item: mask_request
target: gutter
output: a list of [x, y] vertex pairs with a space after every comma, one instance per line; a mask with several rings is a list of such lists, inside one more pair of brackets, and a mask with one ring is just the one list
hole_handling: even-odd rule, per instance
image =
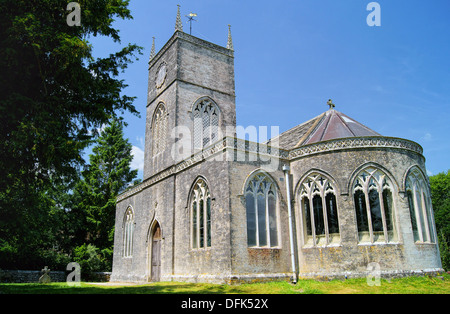
[[289, 219], [289, 234], [290, 246], [291, 264], [293, 276], [293, 283], [296, 284], [297, 282], [297, 272], [295, 262], [294, 240], [293, 227], [292, 218], [291, 199], [290, 192], [289, 175], [290, 167], [287, 165], [283, 165], [282, 169], [285, 175], [286, 186], [287, 198], [288, 209]]

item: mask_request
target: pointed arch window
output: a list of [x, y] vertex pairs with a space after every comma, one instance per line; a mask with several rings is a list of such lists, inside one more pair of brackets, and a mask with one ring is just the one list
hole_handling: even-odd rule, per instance
[[353, 193], [358, 231], [359, 241], [372, 243], [379, 242], [385, 243], [392, 242], [397, 240], [397, 234], [394, 223], [393, 184], [386, 174], [382, 171], [373, 167], [367, 167], [358, 174], [355, 179], [353, 185]]
[[123, 238], [123, 256], [126, 257], [132, 257], [133, 251], [133, 245], [134, 223], [134, 214], [132, 208], [128, 208], [125, 214], [124, 220], [124, 224], [123, 231], [124, 229]]
[[276, 206], [277, 202], [276, 187], [272, 180], [268, 176], [263, 173], [257, 173], [249, 180], [245, 188], [246, 213], [247, 221], [247, 233], [248, 247], [278, 247], [278, 242], [277, 211]]
[[208, 186], [203, 179], [198, 179], [194, 185], [191, 197], [191, 238], [192, 248], [195, 249], [211, 247], [211, 198]]
[[433, 219], [431, 207], [431, 201], [428, 184], [421, 171], [416, 167], [414, 167], [407, 176], [406, 183], [406, 189], [410, 213], [412, 229], [414, 237], [414, 241], [419, 242], [435, 243], [435, 240]]
[[302, 212], [303, 225], [304, 245], [328, 245], [332, 243], [338, 243], [340, 239], [339, 223], [335, 188], [331, 180], [325, 176], [318, 173], [313, 173], [306, 177], [300, 185], [299, 195]]
[[193, 108], [193, 116], [194, 126], [193, 139], [194, 149], [202, 149], [214, 143], [218, 140], [219, 125], [220, 113], [219, 109], [217, 105], [214, 101], [209, 98], [203, 98], [196, 103]]
[[167, 137], [168, 119], [167, 111], [162, 103], [160, 103], [154, 112], [152, 130], [152, 137], [153, 157], [162, 152], [163, 152], [166, 146]]

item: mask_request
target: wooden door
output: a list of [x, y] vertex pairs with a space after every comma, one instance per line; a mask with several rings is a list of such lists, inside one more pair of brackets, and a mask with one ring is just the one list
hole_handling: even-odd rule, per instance
[[151, 281], [156, 282], [160, 281], [161, 269], [161, 230], [159, 226], [159, 224], [157, 224], [154, 229], [153, 235], [152, 238], [152, 244], [151, 265]]

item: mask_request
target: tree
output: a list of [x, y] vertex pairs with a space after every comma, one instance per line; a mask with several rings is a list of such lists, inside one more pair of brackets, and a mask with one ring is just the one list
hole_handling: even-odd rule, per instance
[[429, 178], [432, 198], [432, 202], [436, 224], [438, 238], [440, 247], [440, 251], [444, 269], [450, 270], [450, 253], [449, 249], [450, 245], [450, 169], [445, 173], [440, 173]]
[[124, 138], [122, 123], [117, 119], [112, 119], [111, 123], [102, 131], [90, 156], [90, 160], [82, 174], [82, 178], [75, 187], [74, 192], [75, 203], [73, 211], [76, 216], [82, 219], [80, 224], [81, 230], [77, 245], [88, 243], [105, 252], [105, 250], [112, 253], [114, 233], [116, 198], [119, 194], [126, 190], [137, 176], [138, 170], [132, 170], [130, 167], [133, 157], [131, 153], [132, 149], [132, 145]]
[[90, 36], [106, 36], [120, 43], [119, 31], [113, 27], [114, 18], [131, 19], [128, 0], [77, 0], [81, 7], [81, 26], [68, 26], [66, 17], [69, 13], [66, 9], [68, 1], [59, 0], [0, 0], [0, 262], [5, 251], [10, 259], [15, 254], [28, 256], [41, 247], [49, 246], [51, 239], [43, 236], [48, 234], [53, 222], [49, 210], [54, 203], [48, 192], [52, 188], [75, 179], [80, 168], [83, 164], [82, 152], [98, 134], [96, 129], [108, 122], [110, 117], [126, 111], [139, 115], [133, 104], [134, 97], [120, 94], [127, 85], [117, 77], [141, 51], [141, 47], [131, 44], [105, 58], [93, 59], [91, 45], [88, 40]]

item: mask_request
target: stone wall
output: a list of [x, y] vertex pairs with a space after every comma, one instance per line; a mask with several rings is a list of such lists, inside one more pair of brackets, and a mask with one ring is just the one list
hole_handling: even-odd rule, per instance
[[[420, 152], [406, 148], [382, 147], [344, 148], [307, 154], [297, 157], [272, 160], [270, 167], [259, 160], [250, 157], [251, 153], [240, 151], [245, 155], [243, 161], [235, 158], [239, 147], [229, 147], [227, 138], [219, 150], [225, 157], [224, 161], [211, 162], [207, 159], [221, 157], [220, 153], [193, 157], [176, 168], [164, 179], [149, 184], [121, 199], [117, 206], [116, 239], [115, 269], [119, 280], [145, 280], [148, 272], [148, 231], [155, 215], [163, 230], [162, 280], [204, 281], [211, 282], [232, 282], [288, 278], [291, 271], [286, 188], [282, 164], [291, 164], [290, 179], [296, 253], [296, 264], [301, 276], [315, 277], [364, 276], [369, 263], [378, 263], [383, 274], [413, 274], [440, 271], [441, 267], [437, 243], [419, 243], [414, 241], [408, 204], [405, 191], [405, 180], [410, 167], [417, 167], [425, 173], [424, 158]], [[352, 188], [352, 183], [358, 173], [369, 165], [382, 171], [389, 177], [393, 185], [393, 200], [395, 232], [395, 240], [388, 243], [359, 242]], [[301, 206], [298, 198], [299, 184], [310, 171], [322, 173], [331, 179], [334, 184], [339, 220], [339, 239], [327, 245], [308, 246], [304, 244], [302, 238], [304, 231], [301, 220]], [[264, 169], [277, 186], [277, 200], [280, 246], [275, 248], [248, 248], [247, 243], [244, 185], [251, 173]], [[198, 175], [207, 180], [213, 202], [213, 247], [203, 250], [192, 250], [190, 245], [190, 227], [189, 192]], [[122, 218], [128, 205], [136, 206], [139, 226], [135, 230], [140, 230], [135, 243], [136, 255], [126, 261], [120, 257]]]
[[[298, 258], [300, 271], [300, 275], [311, 276], [335, 276], [339, 274], [346, 274], [356, 276], [364, 275], [369, 263], [379, 263], [382, 273], [402, 273], [431, 272], [441, 270], [441, 265], [437, 243], [416, 243], [413, 238], [410, 215], [404, 184], [408, 170], [414, 166], [418, 166], [426, 174], [423, 155], [409, 150], [376, 147], [361, 149], [347, 149], [304, 157], [291, 162], [291, 172], [293, 179], [293, 189], [294, 210], [296, 218]], [[367, 166], [371, 166], [382, 170], [390, 179], [394, 185], [393, 202], [394, 220], [396, 239], [388, 243], [368, 243], [359, 241], [352, 187], [352, 183], [358, 172]], [[340, 230], [340, 241], [327, 246], [321, 245], [313, 247], [304, 244], [300, 218], [302, 211], [299, 196], [299, 183], [311, 170], [325, 174], [335, 182], [337, 204]]]
[[[207, 161], [188, 165], [180, 165], [184, 169], [175, 171], [183, 158], [174, 155], [182, 153], [173, 147], [177, 141], [186, 140], [188, 129], [191, 139], [193, 134], [193, 106], [200, 98], [209, 97], [219, 106], [219, 138], [231, 127], [233, 135], [236, 122], [234, 68], [234, 56], [233, 51], [205, 41], [177, 30], [171, 38], [149, 63], [149, 68], [145, 149], [144, 184], [140, 185], [141, 191], [127, 198], [118, 199], [116, 211], [115, 240], [112, 281], [147, 281], [151, 276], [151, 253], [152, 249], [151, 230], [156, 222], [160, 225], [162, 234], [161, 245], [161, 280], [170, 280], [176, 276], [190, 280], [211, 272], [220, 277], [230, 274], [229, 205], [228, 165], [226, 161], [211, 163]], [[203, 176], [210, 189], [212, 205], [212, 243], [211, 248], [192, 250], [191, 245], [189, 192], [198, 176]], [[152, 151], [152, 124], [154, 111], [161, 102], [167, 110], [168, 123], [165, 150], [155, 155]], [[128, 208], [132, 208], [134, 215], [133, 254], [129, 257], [123, 257], [124, 215]], [[160, 68], [166, 65], [167, 73], [160, 86], [155, 84]], [[173, 134], [176, 127], [182, 127], [181, 134]], [[183, 146], [183, 155], [190, 148], [194, 154], [193, 147]], [[207, 157], [196, 154], [202, 160]]]
[[[13, 270], [0, 270], [0, 282], [5, 283], [38, 283], [39, 279], [42, 275], [42, 271], [35, 271]], [[83, 281], [106, 282], [110, 280], [111, 272], [95, 272], [86, 279], [82, 278]], [[67, 276], [71, 273], [68, 271], [51, 271], [49, 274], [52, 282], [66, 282]]]
[[[157, 221], [160, 225], [162, 234], [161, 253], [161, 258], [165, 261], [162, 265], [162, 273], [168, 270], [171, 274], [172, 254], [172, 232], [174, 185], [174, 177], [172, 176], [161, 181], [157, 184], [149, 187], [123, 201], [117, 203], [114, 246], [113, 269], [112, 281], [147, 281], [150, 275], [149, 258], [149, 249], [150, 245], [149, 240], [152, 224]], [[132, 247], [132, 257], [123, 257], [124, 220], [125, 212], [130, 208], [132, 209], [134, 218], [134, 227]]]
[[[233, 162], [230, 166], [230, 199], [232, 223], [231, 227], [232, 243], [232, 274], [236, 282], [242, 281], [246, 282], [255, 280], [260, 281], [264, 279], [262, 277], [283, 279], [287, 277], [291, 269], [287, 203], [286, 202], [286, 187], [284, 179], [284, 174], [281, 169], [283, 164], [280, 160], [274, 171], [267, 171], [261, 170], [261, 162], [257, 161], [252, 162], [249, 161], [245, 162]], [[278, 246], [272, 248], [254, 247], [248, 247], [247, 234], [247, 227], [246, 208], [244, 192], [246, 181], [255, 171], [261, 171], [276, 185], [277, 195], [277, 218]]]
[[[35, 271], [13, 270], [0, 270], [0, 282], [9, 283], [38, 283], [39, 279], [42, 275], [42, 271]], [[62, 271], [51, 271], [49, 274], [52, 282], [65, 282], [67, 277], [66, 272]]]
[[[192, 107], [197, 100], [206, 96], [210, 98], [218, 105], [220, 112], [219, 130], [225, 136], [228, 126], [232, 126], [231, 131], [235, 127], [236, 121], [235, 98], [234, 65], [234, 56], [231, 50], [212, 44], [183, 32], [176, 32], [173, 36], [151, 61], [149, 65], [148, 93], [146, 119], [144, 180], [182, 160], [174, 160], [174, 152], [173, 148], [176, 141], [182, 138], [186, 140], [186, 130], [190, 131], [191, 139], [193, 135], [193, 120]], [[154, 111], [160, 103], [164, 104], [168, 115], [168, 125], [165, 151], [154, 156], [152, 150], [152, 124]], [[159, 68], [165, 64], [167, 69], [167, 74], [163, 84], [158, 88], [155, 83]], [[183, 127], [177, 130], [183, 134], [171, 134], [175, 127]]]

